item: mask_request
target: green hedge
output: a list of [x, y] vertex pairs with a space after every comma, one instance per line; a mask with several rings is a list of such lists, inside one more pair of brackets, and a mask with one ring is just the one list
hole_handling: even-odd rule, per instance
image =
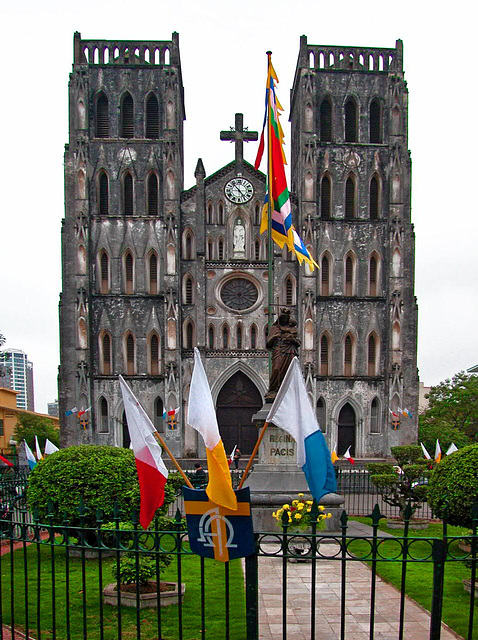
[[[132, 511], [139, 513], [140, 501], [140, 493], [133, 450], [107, 446], [81, 445], [63, 449], [47, 457], [36, 466], [30, 474], [27, 495], [30, 508], [37, 510], [40, 520], [47, 523], [49, 499], [53, 502], [54, 524], [62, 524], [66, 518], [72, 527], [80, 524], [79, 504], [82, 498], [85, 508], [85, 526], [93, 528], [96, 524], [96, 512], [99, 508], [109, 520], [112, 517], [115, 501], [119, 508], [119, 516], [121, 520], [130, 520]], [[169, 504], [174, 501], [179, 487], [182, 483], [175, 474], [171, 474], [165, 488], [165, 503], [158, 513], [164, 514]]]
[[471, 518], [473, 499], [478, 496], [478, 444], [465, 447], [444, 458], [431, 473], [428, 488], [428, 501], [434, 513], [442, 518], [446, 515], [448, 520], [453, 525], [471, 527]]

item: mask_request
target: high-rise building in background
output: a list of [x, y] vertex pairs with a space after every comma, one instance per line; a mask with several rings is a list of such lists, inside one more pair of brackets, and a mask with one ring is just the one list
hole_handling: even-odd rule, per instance
[[[242, 114], [236, 114], [235, 125], [220, 138], [236, 142], [232, 161], [208, 174], [199, 158], [191, 187], [184, 191], [183, 123], [186, 118], [178, 35], [157, 42], [83, 40], [78, 32], [74, 38], [74, 60], [69, 86], [69, 140], [65, 153], [65, 215], [62, 231], [63, 288], [60, 305], [60, 349], [59, 401], [63, 445], [84, 442], [129, 446], [117, 375], [124, 375], [176, 456], [203, 456], [205, 451], [185, 422], [194, 346], [201, 349], [216, 405], [220, 431], [227, 450], [237, 444], [244, 454], [250, 451], [258, 434], [250, 419], [261, 407], [268, 387], [267, 318], [267, 242], [259, 227], [267, 179], [243, 159], [243, 142], [256, 136], [244, 126]], [[302, 343], [300, 357], [307, 388], [330, 446], [337, 444], [340, 455], [350, 446], [353, 457], [388, 456], [392, 445], [409, 443], [416, 438], [418, 398], [417, 353], [417, 307], [414, 295], [414, 235], [410, 217], [410, 158], [407, 133], [408, 93], [404, 78], [402, 42], [389, 49], [309, 45], [303, 36], [291, 96], [291, 198], [294, 223], [321, 268], [312, 272], [294, 260], [292, 254], [274, 247], [274, 305], [288, 307], [299, 322]], [[175, 419], [163, 425], [163, 410], [178, 409]], [[259, 94], [255, 122], [261, 123], [263, 96]], [[73, 409], [91, 409], [79, 418]], [[233, 114], [223, 114], [227, 125]]]
[[16, 349], [5, 349], [0, 352], [0, 387], [9, 388], [19, 392], [17, 396], [17, 407], [31, 411], [34, 411], [34, 395], [33, 364], [28, 359], [27, 354], [20, 350]]
[[47, 409], [48, 415], [56, 417], [59, 415], [58, 400], [54, 400], [56, 401], [47, 404]]

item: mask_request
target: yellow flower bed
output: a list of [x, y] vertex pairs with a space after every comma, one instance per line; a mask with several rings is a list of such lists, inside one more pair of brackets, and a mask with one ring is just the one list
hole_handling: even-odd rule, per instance
[[[283, 516], [285, 512], [288, 517], [288, 524], [296, 526], [300, 528], [307, 529], [311, 527], [312, 521], [311, 515], [313, 500], [304, 500], [304, 494], [299, 492], [298, 499], [291, 500], [291, 504], [285, 504], [279, 509], [273, 513], [273, 517], [276, 519], [279, 526], [283, 526]], [[321, 529], [325, 528], [325, 520], [331, 517], [332, 513], [325, 513], [325, 509], [323, 505], [318, 505], [317, 529]]]

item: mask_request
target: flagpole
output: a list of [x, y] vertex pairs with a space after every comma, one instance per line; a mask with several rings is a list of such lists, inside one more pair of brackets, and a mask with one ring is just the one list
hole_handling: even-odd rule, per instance
[[238, 486], [238, 490], [241, 489], [247, 477], [247, 475], [253, 463], [253, 461], [256, 455], [269, 423], [266, 421], [263, 426], [250, 458], [245, 469], [241, 480]]
[[[273, 291], [274, 269], [273, 258], [272, 225], [273, 198], [272, 191], [272, 182], [271, 169], [272, 165], [271, 156], [270, 114], [271, 102], [271, 51], [267, 51], [268, 61], [268, 77], [267, 100], [267, 124], [268, 146], [268, 168], [267, 172], [268, 180], [268, 191], [269, 195], [268, 202], [268, 225], [267, 232], [268, 254], [268, 334], [270, 333], [273, 322]], [[271, 352], [269, 352], [269, 376], [271, 375], [272, 369], [272, 361]]]
[[192, 484], [182, 469], [174, 456], [166, 444], [164, 440], [160, 434], [155, 430], [154, 434], [160, 443], [162, 447], [166, 452], [169, 456], [176, 468], [183, 478], [188, 487], [194, 489]]

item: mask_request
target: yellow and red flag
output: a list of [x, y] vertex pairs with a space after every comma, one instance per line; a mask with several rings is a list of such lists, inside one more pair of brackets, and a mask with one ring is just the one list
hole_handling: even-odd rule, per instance
[[237, 499], [233, 489], [229, 467], [223, 443], [219, 433], [215, 409], [205, 371], [197, 348], [194, 348], [194, 368], [191, 381], [189, 398], [187, 423], [199, 432], [203, 438], [206, 448], [209, 481], [206, 490], [206, 494], [213, 503], [234, 511], [237, 511]]

